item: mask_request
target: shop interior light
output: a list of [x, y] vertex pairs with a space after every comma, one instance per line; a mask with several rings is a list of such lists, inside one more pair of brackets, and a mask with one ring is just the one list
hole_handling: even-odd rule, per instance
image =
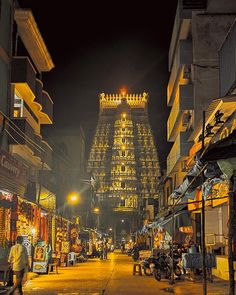
[[32, 226], [31, 231], [32, 235], [34, 236], [36, 233], [36, 229], [33, 227]]
[[112, 228], [109, 228], [109, 231], [112, 231]]

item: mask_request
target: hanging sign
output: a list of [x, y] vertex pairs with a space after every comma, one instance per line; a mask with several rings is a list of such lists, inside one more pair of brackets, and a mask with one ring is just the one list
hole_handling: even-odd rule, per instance
[[6, 177], [18, 182], [18, 183], [25, 184], [27, 180], [27, 170], [26, 166], [21, 163], [16, 159], [4, 150], [0, 150], [0, 174], [4, 175]]

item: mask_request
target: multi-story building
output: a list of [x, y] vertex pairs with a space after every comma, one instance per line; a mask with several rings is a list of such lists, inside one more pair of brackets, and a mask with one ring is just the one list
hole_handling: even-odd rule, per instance
[[28, 167], [28, 186], [25, 195], [29, 198], [34, 201], [40, 202], [40, 197], [44, 198], [50, 195], [50, 203], [55, 202], [55, 196], [51, 190], [43, 185], [42, 173], [39, 171], [51, 169], [52, 149], [41, 134], [41, 126], [45, 124], [52, 124], [53, 116], [53, 102], [48, 92], [44, 89], [42, 79], [42, 73], [50, 71], [54, 66], [53, 62], [41, 35], [31, 11], [26, 9], [16, 8], [14, 12], [14, 18], [16, 25], [16, 31], [14, 43], [14, 54], [12, 58], [11, 69], [11, 84], [12, 104], [8, 134], [9, 136], [9, 149], [11, 153]]
[[[167, 159], [167, 176], [172, 179], [172, 187], [169, 193], [182, 184], [183, 178], [195, 162], [195, 156], [202, 146], [202, 135], [203, 115], [205, 122], [204, 140], [205, 146], [229, 135], [235, 128], [235, 112], [236, 108], [235, 93], [235, 34], [234, 25], [236, 17], [236, 5], [235, 1], [222, 2], [217, 0], [209, 1], [184, 1], [180, 0], [178, 4], [169, 52], [169, 63], [170, 77], [167, 92], [167, 104], [172, 107], [167, 124], [168, 139], [173, 145]], [[207, 249], [215, 249], [220, 254], [227, 254], [227, 245], [228, 195], [227, 181], [223, 180], [214, 185], [206, 201], [205, 224]], [[201, 244], [201, 203], [203, 192], [201, 185], [191, 194], [185, 194], [185, 198], [190, 198], [188, 208], [192, 225], [189, 229], [189, 233], [197, 244]], [[224, 278], [228, 277], [226, 256], [218, 256], [215, 274]]]
[[[93, 174], [98, 183], [95, 192], [96, 203], [100, 203], [101, 209], [106, 207], [108, 215], [115, 211], [118, 216], [133, 216], [137, 226], [138, 217], [142, 223], [141, 212], [144, 208], [145, 214], [144, 219], [151, 220], [154, 218], [154, 206], [156, 209], [157, 189], [158, 176], [160, 175], [158, 157], [153, 135], [148, 119], [148, 96], [146, 92], [141, 95], [127, 94], [124, 92], [120, 94], [108, 95], [104, 93], [100, 94], [100, 110], [99, 119], [92, 145], [88, 162], [88, 172]], [[100, 219], [100, 225], [105, 227], [107, 220], [104, 213]], [[130, 230], [133, 230], [134, 225], [131, 221]]]
[[44, 90], [41, 73], [50, 71], [54, 65], [31, 11], [25, 9], [21, 9], [16, 1], [3, 0], [0, 4], [0, 87], [0, 176], [0, 244], [1, 252], [10, 243], [14, 242], [18, 235], [24, 236], [31, 244], [41, 238], [50, 243], [51, 231], [46, 229], [51, 228], [51, 214], [45, 213], [44, 207], [55, 213], [56, 199], [53, 183], [43, 177], [51, 168], [52, 149], [41, 135], [41, 126], [45, 124], [52, 124], [53, 103], [48, 93]]
[[223, 6], [223, 2], [218, 0], [210, 1], [185, 1], [179, 0], [177, 8], [171, 41], [169, 51], [169, 66], [170, 76], [167, 91], [167, 104], [171, 109], [167, 123], [167, 140], [174, 143], [167, 158], [167, 176], [172, 177], [173, 189], [181, 184], [187, 170], [186, 163], [190, 148], [194, 141], [189, 137], [202, 117], [203, 110], [207, 110], [213, 99], [219, 97], [219, 64], [218, 51], [227, 33], [235, 18], [236, 6], [235, 1], [228, 1]]

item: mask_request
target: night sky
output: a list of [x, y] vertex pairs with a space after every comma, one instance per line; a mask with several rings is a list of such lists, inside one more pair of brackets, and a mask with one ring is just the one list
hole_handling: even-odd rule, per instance
[[49, 128], [53, 130], [63, 127], [73, 128], [81, 124], [84, 129], [89, 147], [90, 141], [95, 129], [98, 117], [98, 96], [100, 92], [111, 93], [117, 93], [122, 86], [126, 86], [129, 93], [141, 93], [146, 90], [149, 94], [149, 116], [151, 125], [154, 132], [160, 159], [162, 166], [171, 145], [166, 143], [166, 122], [169, 110], [166, 106], [166, 89], [169, 76], [167, 64], [168, 52], [176, 8], [177, 0], [167, 1], [120, 1], [66, 1], [44, 0], [38, 1], [22, 0], [18, 2], [22, 8], [31, 8], [41, 33], [55, 64], [55, 68], [49, 73], [43, 74], [44, 87], [50, 94], [54, 102], [54, 125]]

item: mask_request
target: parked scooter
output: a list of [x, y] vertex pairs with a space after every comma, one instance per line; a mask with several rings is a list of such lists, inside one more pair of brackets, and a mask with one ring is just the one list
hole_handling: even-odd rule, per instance
[[155, 265], [157, 258], [152, 257], [148, 257], [150, 258], [147, 258], [142, 261], [141, 262], [141, 266], [143, 270], [145, 275], [148, 276], [154, 275], [153, 274], [153, 270], [150, 266], [153, 262]]
[[[170, 256], [163, 253], [158, 255], [160, 256], [154, 261], [150, 265], [150, 269], [151, 267], [154, 276], [156, 280], [160, 281], [163, 276], [167, 279], [170, 279], [171, 275], [172, 265], [172, 260]], [[179, 259], [176, 255], [176, 258], [174, 255], [174, 274], [179, 277], [180, 275], [181, 277], [182, 273], [180, 266], [178, 265]]]

